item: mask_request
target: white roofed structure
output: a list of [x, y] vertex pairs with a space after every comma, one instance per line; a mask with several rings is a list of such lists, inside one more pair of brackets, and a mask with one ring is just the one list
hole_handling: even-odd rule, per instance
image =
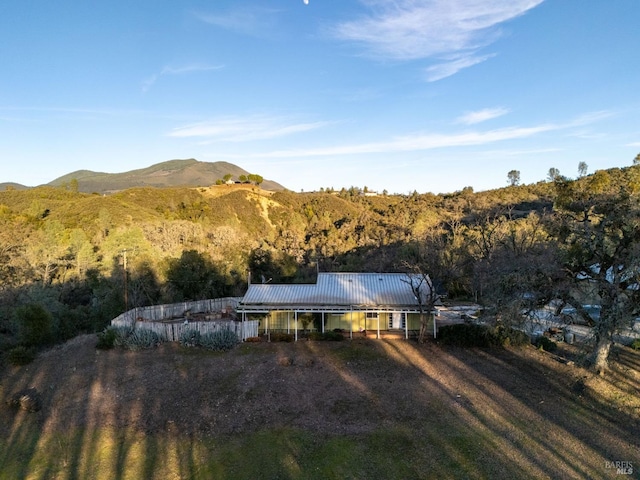
[[[318, 273], [316, 284], [274, 284], [270, 283], [250, 284], [247, 292], [238, 305], [237, 310], [244, 318], [248, 315], [261, 314], [272, 317], [272, 323], [276, 323], [274, 319], [279, 315], [281, 319], [286, 316], [287, 332], [291, 329], [292, 321], [297, 336], [298, 322], [298, 314], [322, 314], [322, 332], [328, 322], [330, 326], [347, 326], [350, 332], [369, 329], [373, 323], [379, 335], [380, 330], [404, 330], [407, 337], [409, 329], [409, 315], [420, 314], [422, 305], [428, 305], [431, 293], [429, 289], [430, 281], [420, 281], [420, 276], [402, 273], [325, 273]], [[417, 289], [411, 285], [420, 285], [421, 303], [414, 293]], [[334, 320], [326, 321], [325, 314], [329, 316], [333, 315]]]
[[[299, 310], [322, 311], [357, 307], [361, 309], [371, 309], [378, 310], [403, 308], [418, 311], [419, 307], [418, 301], [410, 285], [410, 275], [401, 273], [319, 273], [316, 284], [251, 284], [238, 307], [238, 311], [267, 311], [273, 308], [291, 307]], [[430, 294], [425, 291], [424, 295]]]

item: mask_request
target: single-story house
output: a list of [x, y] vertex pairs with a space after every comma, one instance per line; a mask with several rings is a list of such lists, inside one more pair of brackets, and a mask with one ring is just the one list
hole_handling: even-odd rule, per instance
[[[259, 333], [280, 332], [293, 333], [297, 340], [299, 333], [314, 331], [323, 332], [332, 330], [342, 332], [350, 336], [366, 334], [378, 337], [391, 333], [409, 338], [420, 330], [420, 303], [427, 306], [431, 293], [429, 289], [430, 281], [423, 281], [416, 275], [400, 273], [318, 273], [316, 284], [274, 284], [270, 283], [250, 284], [247, 292], [239, 303], [236, 310], [243, 320], [260, 319]], [[421, 303], [414, 292], [419, 292], [422, 299]], [[428, 312], [430, 319], [434, 323], [432, 312]]]

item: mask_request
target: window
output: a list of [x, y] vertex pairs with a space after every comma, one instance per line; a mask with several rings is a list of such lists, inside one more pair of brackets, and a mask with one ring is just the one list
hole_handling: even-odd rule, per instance
[[378, 317], [378, 313], [376, 312], [366, 312], [366, 318], [369, 319], [377, 319]]

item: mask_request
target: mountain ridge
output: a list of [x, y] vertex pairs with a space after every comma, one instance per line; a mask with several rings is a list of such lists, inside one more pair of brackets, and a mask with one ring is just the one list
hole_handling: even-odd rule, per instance
[[[174, 159], [154, 164], [148, 167], [116, 173], [97, 172], [83, 169], [71, 172], [55, 179], [44, 185], [55, 187], [69, 185], [73, 180], [77, 181], [77, 188], [79, 192], [107, 194], [135, 187], [206, 187], [214, 184], [228, 174], [232, 176], [232, 180], [239, 181], [240, 176], [246, 176], [251, 173], [236, 165], [228, 162], [202, 162], [192, 158], [190, 159]], [[285, 190], [285, 187], [274, 181], [265, 179], [261, 185], [263, 189], [272, 191]], [[5, 189], [9, 187], [17, 190], [33, 188], [11, 182], [0, 183], [0, 188]]]

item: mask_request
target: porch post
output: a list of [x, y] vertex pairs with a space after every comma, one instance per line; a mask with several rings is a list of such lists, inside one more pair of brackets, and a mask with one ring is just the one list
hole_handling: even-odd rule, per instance
[[290, 311], [287, 311], [287, 334], [291, 333], [290, 332]]
[[322, 333], [325, 333], [325, 318], [324, 311], [322, 311], [321, 314], [321, 322], [322, 324], [321, 329]]
[[244, 310], [241, 319], [241, 341], [244, 341], [245, 339], [244, 325], [246, 313]]
[[405, 319], [405, 339], [408, 340], [408, 326], [409, 320], [408, 313], [407, 311], [404, 315]]
[[296, 309], [294, 312], [294, 321], [295, 321], [294, 325], [294, 329], [295, 341], [297, 341], [298, 337], [298, 323], [297, 325], [298, 312]]
[[377, 338], [380, 339], [380, 314], [378, 315], [377, 328]]
[[350, 339], [354, 338], [353, 337], [353, 306], [350, 306]]
[[431, 316], [433, 316], [433, 331], [434, 339], [436, 339], [437, 332], [436, 323], [436, 317], [437, 315], [435, 313]]

